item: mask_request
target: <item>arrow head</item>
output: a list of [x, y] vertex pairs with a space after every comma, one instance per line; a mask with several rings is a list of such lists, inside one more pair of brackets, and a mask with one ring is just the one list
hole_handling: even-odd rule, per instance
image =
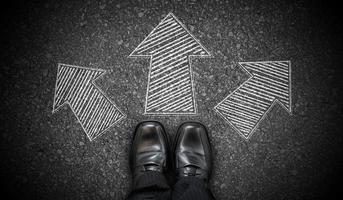
[[92, 81], [96, 79], [106, 71], [99, 69], [94, 69], [82, 67], [71, 65], [62, 64], [58, 64], [57, 77], [56, 81], [55, 90], [53, 109], [53, 113], [55, 112], [66, 103], [70, 101], [79, 93], [83, 91], [81, 90], [87, 87], [91, 87]]
[[246, 86], [248, 86], [252, 89], [263, 94], [268, 96], [273, 97], [290, 113], [292, 112], [291, 105], [291, 65], [290, 61], [264, 61], [262, 62], [240, 62], [239, 65], [245, 69], [252, 77], [246, 82]]
[[208, 50], [202, 45], [200, 43], [173, 14], [169, 13], [153, 30], [138, 46], [130, 55], [131, 57], [137, 56], [141, 56], [158, 55], [162, 53], [171, 53], [184, 50], [189, 50], [187, 55], [202, 56], [211, 56]]

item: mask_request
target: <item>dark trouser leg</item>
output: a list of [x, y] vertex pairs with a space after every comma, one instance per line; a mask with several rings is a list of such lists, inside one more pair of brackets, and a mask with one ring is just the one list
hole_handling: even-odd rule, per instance
[[145, 172], [142, 176], [138, 177], [136, 181], [133, 184], [133, 188], [128, 198], [128, 200], [166, 200], [170, 199], [171, 191], [171, 189], [164, 175], [158, 172], [151, 171], [149, 172]]
[[183, 177], [185, 178], [180, 178], [175, 185], [172, 195], [172, 199], [175, 200], [214, 200], [214, 198], [210, 190], [207, 188], [206, 183], [202, 180], [195, 177]]

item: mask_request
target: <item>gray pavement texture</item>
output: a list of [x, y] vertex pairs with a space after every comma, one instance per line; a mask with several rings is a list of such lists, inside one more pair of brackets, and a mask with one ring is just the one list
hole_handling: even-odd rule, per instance
[[[186, 120], [202, 121], [208, 128], [214, 151], [214, 166], [210, 187], [217, 199], [317, 199], [329, 194], [339, 195], [339, 185], [342, 167], [342, 132], [339, 126], [342, 118], [341, 78], [339, 74], [342, 70], [342, 38], [337, 9], [325, 2], [277, 1], [241, 1], [237, 0], [197, 1], [158, 0], [150, 1], [89, 1], [74, 1], [14, 2], [3, 7], [1, 15], [1, 99], [1, 187], [6, 194], [27, 199], [124, 199], [130, 190], [131, 178], [128, 166], [128, 152], [135, 125], [142, 120], [152, 119], [161, 121], [170, 135], [174, 135], [179, 124]], [[149, 59], [133, 59], [127, 57], [134, 49], [169, 12], [173, 12], [213, 55], [213, 58], [195, 59], [192, 63], [198, 112], [197, 116], [143, 116], [149, 64]], [[246, 141], [228, 124], [213, 111], [213, 107], [247, 79], [248, 75], [236, 63], [244, 61], [260, 61], [265, 60], [292, 60], [292, 97], [293, 115], [291, 116], [278, 105], [273, 108], [250, 139]], [[66, 106], [57, 113], [52, 114], [53, 97], [58, 63], [105, 69], [108, 73], [96, 83], [129, 116], [94, 141], [90, 143], [70, 108]]]

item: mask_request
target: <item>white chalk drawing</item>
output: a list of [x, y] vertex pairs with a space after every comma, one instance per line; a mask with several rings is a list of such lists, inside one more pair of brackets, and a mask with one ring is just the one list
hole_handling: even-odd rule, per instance
[[122, 119], [126, 117], [109, 97], [101, 91], [100, 87], [97, 87], [94, 81], [105, 73], [105, 70], [88, 68], [78, 66], [63, 64], [58, 64], [57, 76], [55, 89], [53, 109], [53, 113], [57, 111], [61, 107], [66, 104], [68, 104], [77, 118], [88, 138], [91, 141], [103, 134], [108, 129]]
[[191, 61], [191, 57], [210, 57], [211, 55], [207, 49], [202, 45], [200, 43], [172, 13], [169, 13], [138, 46], [128, 57], [150, 57], [150, 64], [145, 106], [145, 110], [144, 114], [155, 114], [159, 115], [174, 114], [182, 115], [185, 114], [197, 114], [194, 90], [194, 83], [192, 74]]
[[250, 76], [250, 78], [230, 94], [214, 108], [238, 133], [246, 139], [249, 139], [260, 123], [275, 104], [278, 103], [291, 114], [292, 113], [291, 106], [291, 65], [290, 61], [266, 61], [264, 62], [242, 62], [238, 64], [245, 69]]

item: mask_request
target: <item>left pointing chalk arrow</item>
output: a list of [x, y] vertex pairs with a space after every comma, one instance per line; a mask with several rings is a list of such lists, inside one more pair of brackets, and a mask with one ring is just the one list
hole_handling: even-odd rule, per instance
[[64, 64], [59, 64], [58, 66], [53, 108], [53, 113], [65, 104], [68, 104], [77, 118], [89, 139], [91, 141], [104, 133], [110, 127], [125, 117], [125, 115], [99, 88], [95, 85], [94, 81], [105, 73], [106, 71], [100, 69], [96, 69]]

